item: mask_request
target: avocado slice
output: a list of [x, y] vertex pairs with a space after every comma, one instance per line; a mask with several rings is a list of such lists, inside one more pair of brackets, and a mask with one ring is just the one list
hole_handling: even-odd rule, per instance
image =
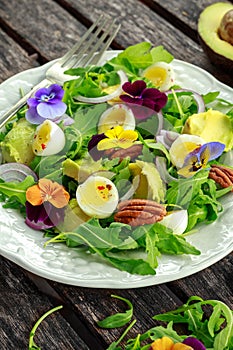
[[198, 22], [198, 30], [200, 42], [205, 52], [209, 58], [212, 63], [224, 69], [233, 70], [233, 46], [231, 43], [232, 37], [233, 15], [233, 4], [226, 2], [218, 2], [206, 7], [200, 15]]

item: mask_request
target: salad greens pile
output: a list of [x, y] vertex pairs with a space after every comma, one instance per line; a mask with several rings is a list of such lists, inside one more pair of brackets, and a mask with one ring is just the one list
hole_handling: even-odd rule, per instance
[[[191, 296], [186, 303], [174, 310], [153, 316], [154, 321], [160, 321], [160, 325], [156, 325], [141, 334], [137, 334], [134, 338], [129, 338], [129, 330], [132, 334], [133, 327], [137, 321], [134, 317], [133, 310], [134, 312], [133, 304], [127, 299], [117, 295], [112, 295], [113, 298], [119, 299], [126, 303], [128, 308], [126, 311], [117, 313], [109, 316], [102, 320], [97, 322], [98, 326], [102, 328], [109, 329], [125, 327], [123, 332], [119, 339], [113, 342], [106, 350], [142, 350], [165, 349], [159, 342], [155, 348], [152, 344], [162, 339], [169, 340], [170, 347], [166, 347], [166, 350], [172, 349], [174, 344], [177, 345], [176, 349], [185, 349], [184, 344], [191, 344], [194, 350], [204, 349], [213, 350], [233, 350], [233, 312], [226, 304], [218, 300], [204, 300], [198, 296]], [[58, 306], [44, 314], [36, 323], [30, 333], [29, 344], [28, 350], [33, 350], [40, 349], [34, 342], [35, 331], [43, 320], [54, 311], [59, 310], [63, 306]], [[181, 334], [181, 327], [178, 333], [176, 329], [176, 325], [180, 325], [185, 331]]]
[[[211, 164], [224, 164], [216, 150], [220, 142], [207, 142], [199, 155], [200, 144], [191, 156], [201, 157], [201, 165], [196, 166], [195, 160], [191, 167], [195, 170], [191, 177], [182, 177], [171, 158], [169, 147], [166, 142], [166, 137], [181, 135], [188, 118], [199, 113], [201, 97], [203, 111], [215, 109], [224, 113], [224, 118], [232, 124], [233, 110], [231, 103], [219, 98], [219, 92], [211, 92], [196, 99], [197, 93], [183, 89], [172, 80], [169, 92], [160, 92], [151, 80], [143, 76], [144, 70], [160, 62], [170, 64], [174, 57], [161, 46], [152, 48], [150, 43], [144, 42], [128, 48], [102, 65], [70, 69], [66, 73], [75, 77], [64, 84], [64, 95], [62, 101], [67, 107], [66, 116], [56, 121], [56, 125], [64, 132], [64, 144], [61, 150], [44, 156], [44, 143], [40, 154], [32, 151], [32, 144], [40, 133], [37, 125], [27, 121], [35, 115], [35, 101], [31, 100], [28, 107], [23, 107], [0, 134], [2, 155], [5, 163], [24, 163], [33, 173], [28, 173], [20, 182], [3, 178], [0, 165], [0, 197], [4, 208], [19, 208], [28, 225], [43, 232], [48, 239], [46, 244], [55, 243], [65, 243], [68, 247], [85, 249], [89, 253], [97, 254], [106, 261], [118, 269], [134, 274], [147, 275], [155, 275], [159, 256], [166, 254], [176, 255], [187, 254], [199, 255], [200, 251], [186, 241], [186, 236], [199, 223], [210, 223], [216, 220], [223, 209], [219, 198], [231, 191], [232, 187], [223, 188], [208, 176]], [[81, 201], [77, 203], [77, 188], [93, 175], [99, 174], [112, 182], [121, 202], [125, 199], [139, 198], [157, 202], [166, 208], [166, 212], [185, 210], [188, 215], [188, 223], [182, 235], [160, 222], [148, 223], [136, 226], [114, 220], [114, 211], [106, 217], [91, 215], [81, 207]], [[101, 116], [113, 106], [123, 103], [119, 96], [109, 101], [106, 97], [119, 88], [123, 78], [118, 72], [123, 71], [127, 81], [127, 91], [133, 92], [129, 98], [136, 104], [129, 104], [133, 112], [138, 113], [135, 107], [153, 105], [155, 110], [134, 120], [137, 139], [132, 141], [133, 130], [116, 129], [116, 136], [112, 136], [113, 129], [100, 133], [98, 129]], [[141, 152], [133, 159], [127, 155], [122, 158], [106, 156], [112, 142], [118, 142], [117, 147], [124, 149], [125, 141], [140, 146]], [[56, 197], [53, 203], [51, 197], [57, 191], [69, 199], [66, 207], [58, 206]], [[39, 190], [44, 191], [49, 180], [57, 184], [51, 193], [43, 193], [43, 199], [35, 197]], [[38, 98], [45, 104], [56, 95], [56, 91], [45, 98], [43, 90]], [[136, 85], [145, 86], [141, 84], [147, 84], [140, 97], [135, 93]], [[53, 148], [60, 140], [52, 138], [52, 132], [49, 137]], [[43, 133], [54, 126], [51, 121], [44, 126]], [[97, 148], [103, 140], [107, 146], [103, 151]], [[33, 174], [44, 181], [40, 188]], [[164, 98], [168, 101], [162, 108], [158, 107]], [[39, 218], [38, 209], [43, 210], [44, 219]], [[156, 90], [158, 101], [150, 96]], [[45, 209], [40, 207], [48, 199], [51, 203], [45, 203]], [[121, 139], [119, 135], [124, 131], [126, 136]], [[155, 139], [164, 131], [162, 139]], [[41, 130], [40, 138], [45, 137]], [[56, 224], [50, 224], [53, 219]], [[161, 131], [161, 119], [163, 124]], [[44, 221], [39, 225], [40, 220]]]

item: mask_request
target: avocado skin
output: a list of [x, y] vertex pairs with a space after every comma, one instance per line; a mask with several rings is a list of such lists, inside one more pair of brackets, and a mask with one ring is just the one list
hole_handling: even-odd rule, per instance
[[[219, 28], [220, 24], [219, 17], [222, 19], [226, 12], [233, 9], [233, 5], [228, 2], [222, 3], [224, 2], [219, 2], [211, 5], [205, 8], [200, 15], [198, 23], [198, 38], [201, 45], [204, 51], [208, 57], [212, 64], [228, 72], [233, 72], [233, 45], [221, 39], [218, 33]], [[216, 24], [215, 28], [208, 27], [208, 23], [211, 17], [215, 15], [216, 10]], [[221, 50], [218, 47], [218, 45], [225, 45], [222, 43], [226, 43], [225, 48], [229, 53], [227, 58], [224, 54], [221, 54]], [[217, 34], [215, 37], [213, 36], [214, 39], [211, 44], [207, 44], [208, 38], [206, 38], [207, 35], [211, 35]], [[203, 33], [203, 25], [207, 26], [206, 27], [206, 33]]]
[[217, 53], [210, 48], [201, 37], [202, 36], [198, 35], [198, 38], [201, 45], [205, 53], [208, 57], [212, 64], [219, 68], [223, 69], [224, 71], [233, 72], [233, 60], [230, 59]]

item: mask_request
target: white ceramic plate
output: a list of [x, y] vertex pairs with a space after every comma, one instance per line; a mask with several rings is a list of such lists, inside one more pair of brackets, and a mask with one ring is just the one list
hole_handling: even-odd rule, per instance
[[[186, 239], [201, 251], [201, 256], [163, 256], [159, 261], [156, 276], [144, 276], [132, 275], [118, 270], [104, 262], [98, 256], [92, 255], [78, 249], [71, 249], [62, 244], [48, 245], [45, 249], [43, 245], [46, 240], [41, 232], [33, 230], [26, 226], [23, 219], [17, 211], [0, 208], [0, 253], [5, 257], [13, 261], [27, 270], [45, 278], [72, 285], [97, 288], [128, 288], [143, 287], [167, 282], [188, 276], [202, 270], [220, 260], [233, 250], [233, 227], [232, 222], [233, 208], [232, 193], [224, 197], [224, 210], [215, 223], [208, 225], [203, 225], [193, 234]], [[209, 91], [221, 91], [221, 97], [231, 101], [233, 94], [233, 89], [217, 81], [213, 76], [196, 66], [174, 59], [173, 65], [176, 75], [177, 83], [186, 88], [192, 89], [200, 93], [205, 93]], [[18, 100], [20, 87], [26, 92], [35, 84], [43, 78], [46, 70], [51, 62], [43, 66], [25, 71], [12, 77], [0, 85], [0, 116], [13, 104]], [[109, 51], [103, 59], [111, 59], [118, 51]]]

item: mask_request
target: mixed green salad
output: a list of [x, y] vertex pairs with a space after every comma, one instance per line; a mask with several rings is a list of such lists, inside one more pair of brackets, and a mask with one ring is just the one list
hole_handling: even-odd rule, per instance
[[48, 238], [46, 245], [52, 243], [62, 243], [71, 248], [80, 248], [88, 253], [97, 254], [114, 267], [132, 274], [155, 275], [160, 255], [202, 254], [199, 250], [186, 240], [186, 236], [193, 233], [198, 223], [209, 224], [216, 220], [222, 210], [221, 197], [232, 191], [233, 179], [233, 169], [230, 162], [233, 144], [233, 133], [232, 122], [233, 114], [232, 101], [223, 100], [218, 90], [203, 95], [178, 85], [176, 76], [172, 66], [173, 56], [161, 46], [153, 47], [149, 42], [143, 42], [128, 48], [100, 66], [77, 67], [67, 71], [67, 80], [62, 87], [56, 84], [38, 90], [27, 102], [27, 106], [23, 107], [5, 127], [0, 134], [2, 163], [0, 167], [0, 197], [4, 208], [18, 209], [24, 217], [26, 224]]

